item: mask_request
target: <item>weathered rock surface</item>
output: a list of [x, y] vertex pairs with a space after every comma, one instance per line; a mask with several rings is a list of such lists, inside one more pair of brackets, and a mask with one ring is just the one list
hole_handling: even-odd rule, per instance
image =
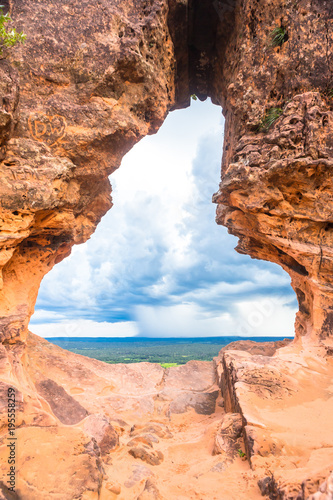
[[[332, 119], [332, 98], [329, 90], [332, 86], [333, 48], [333, 7], [331, 2], [302, 0], [298, 2], [287, 0], [279, 1], [249, 0], [236, 3], [234, 14], [234, 28], [226, 47], [223, 41], [226, 33], [219, 32], [221, 43], [217, 43], [217, 57], [211, 92], [216, 102], [220, 103], [226, 116], [226, 126], [221, 185], [213, 200], [217, 203], [217, 222], [227, 226], [230, 232], [239, 237], [238, 251], [262, 259], [278, 263], [288, 272], [299, 303], [296, 325], [296, 338], [308, 336], [315, 342], [324, 341], [329, 347], [332, 342], [332, 256], [333, 234], [332, 213], [332, 186], [331, 181], [333, 144]], [[271, 109], [278, 109], [281, 115], [267, 130], [259, 130], [265, 116]], [[276, 26], [285, 29], [285, 42], [272, 48], [271, 35]]]
[[[225, 452], [213, 456], [214, 443], [224, 412], [218, 404], [210, 414], [203, 414], [188, 406], [180, 413], [170, 413], [170, 403], [190, 387], [203, 395], [215, 380], [213, 362], [191, 362], [181, 368], [163, 369], [160, 365], [137, 363], [130, 365], [111, 365], [68, 352], [29, 333], [25, 344], [2, 345], [0, 353], [0, 378], [3, 382], [4, 403], [0, 408], [0, 420], [3, 425], [0, 436], [0, 484], [7, 485], [8, 458], [6, 417], [7, 413], [7, 387], [15, 387], [18, 402], [16, 415], [17, 458], [16, 494], [18, 499], [37, 500], [49, 498], [54, 500], [91, 499], [107, 500], [111, 499], [134, 500], [138, 498], [170, 498], [189, 499], [206, 498], [208, 492], [212, 499], [226, 498], [236, 500], [250, 492], [250, 499], [258, 500], [263, 497], [248, 465], [237, 456], [231, 465]], [[64, 412], [59, 412], [59, 404], [69, 404], [71, 420], [63, 420]], [[46, 389], [38, 390], [41, 373], [47, 373], [48, 381]], [[166, 400], [165, 389], [168, 385], [173, 394]], [[218, 464], [223, 460], [229, 467], [222, 471]], [[164, 391], [164, 398], [158, 397]]]
[[161, 464], [164, 459], [163, 453], [157, 450], [154, 450], [150, 449], [151, 447], [142, 445], [144, 446], [135, 446], [130, 448], [129, 453], [131, 455], [135, 458], [143, 461], [148, 463], [150, 465], [156, 466]]
[[[191, 92], [203, 99], [208, 95], [223, 107], [226, 125], [221, 187], [213, 199], [217, 204], [217, 220], [240, 238], [238, 250], [279, 264], [290, 274], [300, 307], [296, 324], [297, 337], [306, 336], [317, 342], [324, 341], [329, 349], [332, 326], [332, 200], [331, 170], [332, 156], [332, 6], [330, 2], [321, 0], [281, 1], [250, 0], [198, 1], [158, 0], [142, 3], [108, 2], [99, 7], [87, 1], [70, 0], [65, 4], [50, 0], [33, 3], [17, 0], [9, 5], [17, 26], [27, 34], [27, 43], [7, 53], [7, 58], [0, 61], [0, 88], [3, 103], [0, 111], [1, 223], [0, 266], [2, 270], [0, 301], [0, 339], [7, 342], [24, 341], [41, 279], [58, 262], [70, 253], [73, 244], [84, 242], [91, 235], [102, 216], [111, 206], [109, 174], [119, 166], [122, 156], [144, 135], [156, 132], [170, 109], [188, 105]], [[268, 111], [277, 108], [281, 116], [268, 128], [258, 129]], [[279, 25], [285, 30], [284, 43], [272, 48], [271, 33]]]
[[132, 427], [130, 433], [131, 436], [137, 436], [141, 434], [148, 433], [151, 435], [159, 436], [157, 437], [164, 439], [169, 439], [173, 437], [167, 425], [159, 422], [151, 422], [141, 425], [136, 424]]
[[104, 415], [95, 414], [88, 416], [85, 420], [83, 429], [85, 433], [95, 439], [98, 446], [100, 450], [102, 457], [105, 457], [119, 445], [119, 438], [118, 434], [115, 429], [110, 423], [108, 419]]
[[216, 401], [218, 394], [218, 388], [216, 384], [216, 376], [215, 371], [210, 362], [194, 361], [190, 361], [185, 365], [179, 366], [167, 371], [161, 386], [162, 391], [159, 395], [159, 399], [166, 401], [171, 399], [172, 401], [169, 406], [170, 413], [182, 413], [186, 412], [188, 408], [193, 408], [198, 414], [214, 414]]
[[[27, 44], [13, 49], [0, 63], [0, 177], [1, 183], [0, 226], [0, 392], [5, 395], [9, 385], [16, 388], [19, 476], [15, 496], [6, 490], [6, 405], [1, 404], [0, 465], [0, 493], [4, 498], [83, 500], [164, 496], [181, 500], [207, 497], [219, 499], [261, 498], [261, 492], [272, 500], [329, 499], [332, 495], [331, 473], [333, 461], [332, 396], [333, 266], [332, 131], [333, 46], [332, 42], [333, 4], [326, 0], [159, 0], [136, 2], [72, 0], [4, 1], [19, 29], [27, 33]], [[158, 365], [108, 365], [71, 354], [28, 334], [27, 328], [43, 275], [70, 253], [72, 245], [86, 241], [112, 203], [108, 175], [119, 166], [122, 156], [144, 135], [156, 132], [170, 109], [187, 106], [192, 92], [204, 99], [207, 95], [223, 107], [226, 123], [221, 185], [213, 200], [217, 203], [217, 221], [239, 237], [238, 251], [280, 264], [289, 274], [300, 305], [296, 321], [296, 341], [290, 346], [270, 346], [238, 345], [236, 350], [225, 349], [213, 364], [194, 362], [180, 368], [165, 370]], [[127, 445], [133, 424], [143, 434], [156, 436], [156, 424], [168, 425], [172, 437], [160, 436], [146, 449], [161, 452], [165, 460], [154, 467], [158, 474], [129, 454]], [[221, 443], [223, 425], [232, 430], [217, 400], [216, 374], [223, 393], [225, 410], [242, 416], [242, 436], [227, 432]], [[225, 467], [228, 450], [235, 450], [232, 439], [243, 440], [253, 471], [239, 457]], [[285, 31], [284, 43], [271, 47], [271, 32], [280, 25]], [[270, 127], [260, 126], [271, 109], [278, 110], [278, 118]], [[220, 455], [211, 455], [218, 442]]]
[[[161, 497], [187, 499], [206, 498], [236, 500], [240, 498], [280, 500], [306, 500], [313, 494], [317, 498], [329, 500], [331, 479], [328, 480], [333, 461], [333, 431], [331, 415], [333, 410], [333, 365], [317, 348], [302, 352], [297, 345], [288, 343], [280, 349], [269, 345], [255, 348], [252, 342], [240, 342], [240, 350], [223, 349], [214, 363], [191, 362], [184, 366], [165, 369], [155, 364], [111, 365], [70, 353], [29, 333], [26, 344], [3, 345], [0, 354], [0, 376], [5, 397], [0, 408], [0, 420], [3, 424], [0, 436], [0, 483], [6, 485], [7, 457], [6, 394], [8, 387], [15, 387], [17, 398], [17, 438], [19, 445], [17, 459], [18, 468], [16, 493], [19, 499], [36, 500], [44, 497], [57, 499], [90, 498], [136, 500], [141, 495], [152, 495], [155, 489], [145, 489], [146, 480], [151, 478]], [[222, 390], [225, 409], [216, 403], [213, 413], [203, 414], [188, 406], [180, 413], [170, 412], [170, 405], [191, 388], [199, 394], [207, 394], [217, 377]], [[58, 405], [67, 402], [72, 411], [73, 421], [64, 421]], [[47, 393], [37, 390], [42, 372], [48, 375]], [[239, 450], [245, 451], [247, 462], [240, 455]]]
[[242, 416], [237, 413], [227, 413], [224, 417], [221, 423], [221, 427], [216, 435], [214, 447], [213, 452], [214, 455], [220, 454], [224, 454], [227, 456], [227, 460], [232, 461], [236, 458], [238, 452], [241, 448], [239, 439], [242, 435], [243, 427]]
[[38, 393], [44, 398], [50, 406], [53, 414], [63, 423], [68, 425], [75, 424], [79, 422], [89, 414], [73, 397], [66, 393], [66, 391], [53, 380], [47, 379], [48, 380], [36, 381], [35, 385]]
[[[277, 350], [273, 356], [251, 354], [252, 344], [248, 344], [249, 352], [243, 342], [242, 350], [222, 350], [216, 361], [220, 385], [224, 399], [226, 412], [236, 412], [242, 416], [242, 436], [247, 457], [253, 470], [257, 473], [261, 492], [272, 500], [307, 500], [319, 487], [332, 469], [333, 459], [333, 422], [330, 415], [333, 410], [333, 365], [331, 360], [326, 361], [322, 350], [301, 350], [296, 344], [291, 344]], [[224, 437], [221, 431], [217, 436], [215, 448], [226, 450], [234, 447], [230, 431]], [[225, 424], [226, 432], [233, 424], [233, 413], [227, 413], [229, 417]]]
[[139, 496], [136, 500], [164, 500], [162, 496], [160, 494], [155, 484], [151, 479], [147, 479], [144, 490]]
[[19, 30], [23, 29], [27, 36], [26, 44], [10, 52], [7, 60], [0, 61], [0, 89], [3, 103], [0, 113], [1, 179], [1, 232], [0, 261], [2, 290], [0, 294], [0, 340], [11, 342], [25, 339], [29, 319], [33, 309], [41, 279], [54, 265], [69, 254], [74, 243], [82, 243], [92, 234], [101, 218], [111, 206], [109, 174], [118, 167], [123, 156], [141, 137], [158, 129], [175, 100], [175, 58], [167, 21], [168, 2], [164, 0], [141, 3], [113, 1], [96, 5], [86, 0], [30, 2], [18, 0], [11, 3], [11, 14]]
[[332, 500], [333, 498], [333, 473], [331, 473], [327, 479], [327, 480], [322, 483], [318, 491], [314, 494], [309, 497], [309, 500]]

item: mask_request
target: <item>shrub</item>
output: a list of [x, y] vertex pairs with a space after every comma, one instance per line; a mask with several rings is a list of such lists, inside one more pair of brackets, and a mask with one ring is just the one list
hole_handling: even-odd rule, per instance
[[276, 47], [280, 46], [288, 40], [288, 36], [287, 33], [286, 28], [282, 27], [277, 27], [271, 32], [270, 37], [270, 47]]
[[282, 108], [277, 108], [273, 107], [266, 111], [265, 115], [264, 116], [260, 122], [258, 127], [258, 131], [262, 131], [267, 132], [268, 130], [273, 124], [280, 116], [283, 112]]
[[13, 46], [18, 43], [24, 43], [26, 39], [26, 35], [22, 32], [21, 33], [17, 32], [15, 28], [7, 31], [6, 28], [6, 24], [12, 20], [9, 13], [4, 14], [3, 11], [4, 6], [0, 5], [0, 55], [2, 55], [4, 48], [9, 48]]

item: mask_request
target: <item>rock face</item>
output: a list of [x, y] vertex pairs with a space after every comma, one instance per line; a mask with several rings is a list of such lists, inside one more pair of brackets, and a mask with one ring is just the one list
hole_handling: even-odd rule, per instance
[[[333, 367], [318, 348], [302, 352], [297, 344], [255, 346], [253, 342], [236, 343], [223, 349], [214, 362], [192, 361], [181, 367], [163, 368], [158, 364], [144, 363], [111, 365], [66, 351], [30, 333], [24, 343], [0, 345], [0, 499], [37, 500], [41, 498], [95, 500], [153, 498], [174, 498], [192, 500], [203, 498], [234, 500], [245, 498], [252, 500], [330, 500], [332, 491], [333, 437]], [[7, 490], [8, 456], [7, 396], [9, 387], [15, 388], [16, 406], [17, 469], [15, 497]], [[214, 395], [214, 403], [202, 405], [206, 397]]]
[[[4, 342], [24, 341], [41, 279], [58, 262], [70, 253], [73, 244], [84, 242], [91, 235], [102, 216], [112, 205], [108, 175], [119, 166], [122, 156], [144, 135], [156, 132], [169, 110], [188, 105], [190, 93], [196, 93], [202, 100], [208, 95], [223, 107], [226, 123], [221, 185], [213, 200], [217, 203], [217, 221], [239, 237], [238, 251], [280, 264], [290, 275], [299, 303], [295, 337], [306, 337], [316, 342], [324, 341], [329, 348], [333, 324], [332, 253], [333, 235], [331, 170], [333, 145], [332, 126], [332, 2], [318, 0], [284, 1], [246, 0], [203, 1], [160, 0], [140, 3], [114, 1], [95, 6], [86, 0], [31, 2], [16, 0], [9, 6], [18, 29], [27, 33], [26, 45], [12, 50], [0, 63], [0, 77], [3, 100], [0, 123], [1, 169], [1, 237], [0, 264], [2, 271], [0, 299], [0, 339]], [[272, 32], [278, 27], [283, 32], [281, 43], [272, 47]]]
[[157, 131], [171, 106], [175, 103], [175, 63], [173, 47], [167, 24], [168, 5], [166, 0], [141, 3], [111, 2], [95, 5], [87, 0], [60, 2], [53, 0], [33, 3], [19, 0], [11, 3], [11, 14], [17, 27], [27, 34], [27, 43], [8, 54], [8, 59], [0, 61], [0, 74], [2, 101], [0, 126], [1, 132], [1, 239], [0, 265], [2, 271], [0, 299], [0, 340], [7, 342], [24, 341], [41, 279], [54, 265], [68, 255], [73, 244], [84, 242], [92, 234], [101, 218], [111, 206], [109, 174], [119, 166], [122, 156], [143, 136]]
[[[317, 342], [321, 340], [331, 343], [333, 327], [332, 251], [333, 240], [331, 175], [333, 146], [332, 116], [332, 78], [333, 56], [332, 47], [333, 7], [331, 2], [302, 0], [298, 2], [288, 0], [278, 1], [251, 0], [237, 3], [234, 13], [234, 28], [226, 48], [223, 42], [224, 33], [220, 34], [222, 42], [217, 44], [217, 59], [211, 93], [216, 101], [222, 105], [226, 118], [226, 127], [221, 186], [214, 199], [217, 204], [217, 222], [227, 226], [230, 232], [239, 237], [238, 252], [278, 263], [288, 272], [299, 303], [299, 310], [296, 321], [296, 338], [306, 336]], [[281, 26], [284, 34], [283, 43], [272, 48], [272, 31]], [[275, 113], [276, 121], [268, 128], [267, 119]]]
[[[0, 411], [0, 498], [24, 500], [52, 499], [57, 500], [112, 500], [118, 498], [124, 500], [175, 498], [193, 500], [206, 497], [208, 491], [211, 498], [245, 498], [249, 490], [253, 500], [260, 500], [261, 494], [248, 464], [236, 456], [232, 466], [224, 449], [217, 455], [212, 454], [216, 434], [224, 414], [220, 405], [214, 405], [209, 414], [201, 412], [201, 407], [187, 406], [176, 413], [170, 412], [170, 406], [191, 388], [198, 396], [215, 391], [221, 399], [216, 382], [214, 362], [190, 362], [182, 368], [183, 378], [175, 366], [164, 370], [160, 365], [145, 363], [112, 365], [71, 353], [28, 333], [26, 343], [0, 346], [1, 407]], [[15, 498], [7, 490], [8, 457], [7, 400], [8, 387], [15, 388], [17, 402], [16, 407], [17, 468]], [[59, 409], [69, 407], [68, 418]], [[46, 373], [49, 378], [41, 384], [41, 375]], [[230, 467], [223, 470], [219, 466], [223, 461]]]
[[[0, 62], [0, 167], [1, 171], [0, 306], [0, 436], [0, 498], [72, 500], [167, 498], [189, 499], [207, 496], [232, 500], [242, 498], [280, 500], [330, 499], [332, 495], [332, 403], [333, 259], [332, 130], [333, 110], [332, 1], [323, 0], [143, 0], [139, 2], [104, 0], [96, 3], [86, 0], [3, 0], [19, 31], [27, 33], [27, 44], [10, 50]], [[145, 135], [156, 132], [170, 110], [188, 105], [192, 92], [202, 99], [209, 96], [224, 109], [226, 124], [221, 185], [213, 200], [217, 203], [217, 222], [239, 237], [238, 251], [280, 264], [290, 275], [299, 303], [296, 325], [296, 341], [291, 346], [240, 344], [225, 349], [213, 364], [196, 362], [165, 371], [160, 365], [109, 365], [70, 354], [28, 333], [27, 328], [43, 275], [70, 253], [72, 245], [86, 241], [112, 203], [108, 175], [119, 166], [122, 156]], [[19, 478], [15, 495], [7, 489], [6, 395], [10, 386], [16, 391]], [[225, 411], [215, 403], [220, 394], [217, 379], [223, 395]], [[253, 470], [236, 454], [243, 449]], [[281, 37], [279, 43], [272, 43], [277, 28]]]
[[322, 352], [314, 350], [303, 351], [292, 344], [276, 350], [274, 354], [268, 352], [254, 353], [253, 344], [244, 342], [240, 346], [234, 345], [234, 349], [223, 349], [215, 360], [219, 382], [224, 399], [224, 408], [227, 413], [221, 425], [221, 431], [216, 435], [215, 451], [225, 451], [230, 458], [235, 451], [235, 447], [240, 448], [238, 437], [242, 435], [246, 455], [256, 473], [261, 492], [271, 500], [310, 500], [329, 498], [332, 478], [327, 479], [332, 469], [333, 459], [333, 423], [330, 415], [333, 410], [332, 363], [325, 360]]

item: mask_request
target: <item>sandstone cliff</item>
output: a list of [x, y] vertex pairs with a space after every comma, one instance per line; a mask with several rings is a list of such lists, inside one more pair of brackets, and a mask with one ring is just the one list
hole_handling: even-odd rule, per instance
[[[332, 163], [332, 4], [326, 1], [230, 1], [210, 2], [163, 0], [142, 3], [104, 2], [98, 8], [87, 1], [61, 3], [49, 0], [32, 4], [23, 0], [14, 0], [9, 7], [17, 26], [27, 34], [26, 46], [13, 49], [0, 64], [2, 101], [1, 142], [1, 267], [0, 324], [2, 341], [24, 340], [41, 279], [55, 264], [68, 255], [73, 244], [84, 242], [91, 235], [102, 216], [112, 205], [108, 175], [119, 166], [122, 156], [144, 135], [156, 132], [170, 109], [188, 105], [190, 93], [195, 93], [202, 99], [208, 95], [223, 107], [226, 125], [221, 188], [213, 200], [218, 204], [216, 220], [240, 238], [238, 251], [278, 263], [290, 274], [300, 307], [296, 324], [296, 335], [329, 342], [332, 328], [332, 189], [330, 172]], [[272, 47], [272, 34], [276, 28], [283, 30], [283, 41]], [[275, 110], [279, 118], [269, 127], [264, 125]]]
[[[102, 1], [5, 0], [18, 29], [27, 33], [27, 43], [8, 52], [0, 62], [1, 107], [0, 112], [1, 209], [0, 286], [1, 391], [5, 396], [8, 386], [17, 388], [20, 481], [15, 498], [6, 488], [6, 404], [1, 407], [1, 495], [5, 498], [39, 499], [170, 498], [219, 498], [260, 498], [261, 493], [272, 499], [332, 499], [332, 386], [332, 245], [333, 241], [332, 196], [332, 30], [333, 4], [324, 0], [182, 0]], [[119, 167], [122, 156], [144, 135], [156, 132], [170, 110], [188, 105], [192, 92], [202, 99], [208, 96], [223, 107], [226, 123], [221, 185], [213, 200], [217, 203], [217, 221], [239, 237], [238, 251], [280, 264], [290, 275], [299, 303], [295, 342], [276, 351], [230, 350], [223, 352], [215, 365], [188, 364], [184, 370], [164, 372], [159, 366], [114, 367], [71, 355], [31, 335], [26, 331], [42, 277], [69, 253], [73, 244], [84, 242], [92, 234], [102, 216], [112, 205], [108, 175]], [[227, 415], [215, 403], [218, 396], [215, 375], [222, 391]], [[247, 457], [253, 470], [237, 456], [239, 448]], [[196, 483], [182, 490], [183, 477]], [[279, 43], [273, 43], [273, 32], [281, 33]], [[61, 461], [51, 460], [51, 449]], [[150, 466], [160, 468], [156, 478]], [[41, 468], [46, 472], [41, 483], [39, 475]]]
[[[26, 342], [0, 346], [0, 498], [8, 500], [73, 500], [110, 500], [187, 499], [246, 500], [331, 500], [330, 492], [333, 457], [333, 390], [332, 386], [333, 366], [315, 352], [297, 350], [289, 342], [260, 344], [249, 342], [234, 343], [222, 350], [214, 362], [192, 361], [183, 366], [164, 369], [159, 365], [148, 363], [111, 365], [68, 352], [32, 334], [28, 334]], [[9, 387], [15, 388], [16, 404], [16, 473], [15, 496], [8, 489], [8, 461], [7, 396]]]
[[[333, 64], [332, 41], [333, 6], [331, 2], [315, 1], [285, 1], [278, 2], [238, 2], [234, 16], [235, 27], [226, 49], [217, 50], [217, 65], [212, 92], [217, 101], [221, 103], [226, 114], [226, 132], [220, 192], [215, 195], [218, 223], [225, 224], [231, 232], [240, 238], [238, 251], [280, 264], [290, 275], [299, 303], [296, 325], [296, 337], [307, 336], [316, 341], [321, 338], [329, 345], [332, 339], [332, 214], [332, 187], [331, 180], [332, 158], [332, 74]], [[275, 27], [283, 27], [286, 41], [273, 48], [271, 35]], [[278, 109], [282, 113], [269, 129], [261, 131], [260, 126], [272, 111]]]
[[93, 232], [101, 218], [111, 206], [109, 174], [119, 166], [122, 157], [141, 137], [158, 129], [175, 99], [175, 63], [173, 47], [167, 24], [168, 6], [166, 1], [136, 3], [116, 2], [104, 2], [98, 7], [87, 1], [67, 2], [36, 2], [14, 1], [11, 6], [11, 15], [28, 36], [25, 48], [16, 48], [1, 64], [1, 76], [3, 99], [2, 113], [4, 125], [2, 129], [1, 200], [2, 235], [1, 244], [2, 291], [0, 298], [0, 319], [1, 340], [12, 342], [25, 339], [29, 319], [32, 313], [41, 279], [54, 265], [68, 255], [73, 244], [84, 242]]

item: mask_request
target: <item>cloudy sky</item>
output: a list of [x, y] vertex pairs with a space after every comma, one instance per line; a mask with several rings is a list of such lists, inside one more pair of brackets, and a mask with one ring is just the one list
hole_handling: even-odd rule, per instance
[[64, 336], [85, 336], [122, 337], [126, 336], [173, 337], [239, 335], [250, 336], [282, 336], [293, 335], [294, 316], [297, 309], [295, 296], [291, 288], [288, 275], [276, 265], [255, 260], [234, 251], [238, 240], [215, 222], [215, 205], [211, 203], [212, 194], [218, 190], [224, 125], [221, 109], [210, 102], [193, 101], [189, 109], [171, 112], [158, 134], [145, 138], [126, 155], [120, 168], [111, 177], [114, 207], [102, 220], [95, 233], [88, 242], [74, 248], [71, 256], [56, 266], [43, 280], [30, 329], [43, 337]]

